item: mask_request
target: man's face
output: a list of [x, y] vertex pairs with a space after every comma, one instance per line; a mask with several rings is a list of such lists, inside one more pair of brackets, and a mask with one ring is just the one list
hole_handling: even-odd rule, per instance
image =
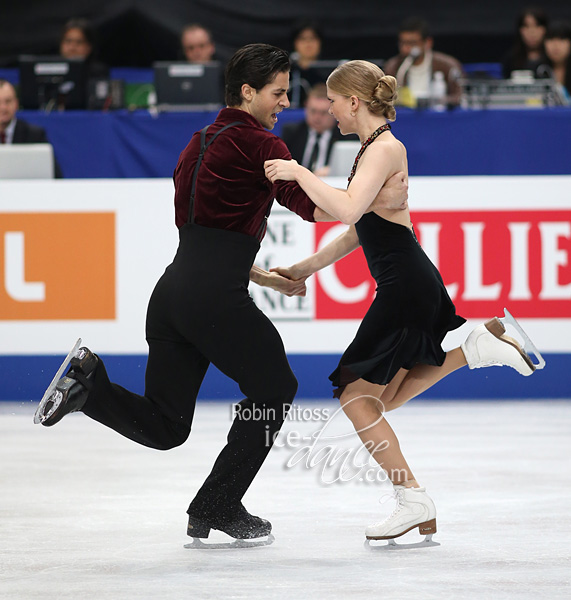
[[92, 50], [91, 46], [80, 28], [70, 28], [65, 34], [60, 45], [60, 54], [65, 58], [73, 59], [80, 58], [84, 59], [88, 57]]
[[209, 34], [204, 29], [192, 29], [183, 33], [181, 40], [182, 48], [187, 61], [194, 63], [203, 63], [211, 61], [215, 51], [215, 47], [210, 38]]
[[410, 54], [413, 48], [417, 48], [420, 53], [418, 56], [419, 62], [421, 62], [425, 52], [431, 47], [431, 38], [423, 39], [420, 32], [410, 31], [404, 31], [399, 33], [398, 45], [400, 55], [406, 57]]
[[307, 100], [305, 110], [305, 116], [306, 122], [309, 128], [314, 130], [318, 133], [321, 134], [330, 129], [335, 125], [335, 118], [329, 113], [330, 103], [329, 99], [312, 96], [310, 95]]
[[3, 129], [12, 121], [18, 109], [18, 101], [13, 86], [10, 84], [0, 85], [0, 126]]
[[269, 130], [273, 129], [278, 120], [277, 114], [290, 105], [287, 95], [289, 84], [289, 72], [279, 72], [272, 82], [266, 85], [260, 91], [252, 90], [253, 97], [249, 105], [249, 113], [259, 121], [262, 126]]

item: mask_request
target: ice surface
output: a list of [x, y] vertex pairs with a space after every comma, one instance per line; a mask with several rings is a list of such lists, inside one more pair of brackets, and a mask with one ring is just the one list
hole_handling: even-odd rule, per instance
[[[284, 433], [291, 432], [289, 443], [274, 449], [243, 502], [250, 511], [272, 520], [276, 541], [268, 547], [213, 551], [186, 550], [186, 508], [224, 443], [231, 419], [230, 403], [200, 403], [189, 442], [165, 453], [141, 447], [77, 413], [49, 429], [31, 423], [36, 404], [0, 403], [0, 599], [40, 599], [261, 599], [482, 598], [571, 598], [571, 473], [569, 469], [571, 402], [431, 402], [417, 400], [388, 416], [417, 479], [426, 485], [438, 508], [438, 547], [384, 552], [370, 552], [363, 547], [365, 526], [392, 511], [392, 504], [377, 501], [391, 488], [385, 484], [362, 481], [360, 476], [344, 483], [324, 484], [322, 478], [334, 478], [340, 469], [335, 464], [321, 474], [325, 452], [304, 454], [308, 441], [297, 439], [324, 426], [320, 418], [288, 420]], [[355, 453], [359, 443], [347, 435], [322, 444]], [[343, 415], [335, 416], [326, 434], [350, 433], [350, 425]], [[300, 409], [336, 412], [334, 401], [299, 403]], [[399, 541], [420, 541], [418, 532], [410, 532]], [[303, 455], [296, 466], [284, 466]], [[319, 463], [307, 468], [307, 459]]]

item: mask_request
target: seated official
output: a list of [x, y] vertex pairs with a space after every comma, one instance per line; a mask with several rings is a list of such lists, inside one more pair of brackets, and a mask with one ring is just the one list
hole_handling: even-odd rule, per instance
[[[384, 65], [383, 69], [386, 75], [396, 76], [400, 88], [399, 93], [400, 104], [415, 106], [419, 100], [429, 100], [435, 92], [433, 88], [436, 74], [440, 73], [446, 87], [446, 94], [443, 100], [448, 106], [455, 106], [460, 103], [462, 90], [458, 80], [464, 75], [461, 63], [453, 57], [433, 50], [433, 39], [430, 34], [428, 22], [412, 16], [403, 22], [400, 27], [398, 37], [399, 54], [387, 60]], [[406, 95], [411, 95], [409, 100]]]
[[95, 31], [91, 24], [86, 19], [80, 18], [74, 18], [66, 22], [61, 32], [59, 44], [61, 57], [68, 59], [83, 59], [87, 65], [88, 75], [89, 78], [109, 78], [109, 68], [104, 64], [95, 59], [96, 38]]
[[209, 29], [197, 23], [193, 23], [185, 26], [182, 31], [180, 40], [182, 52], [185, 58], [189, 63], [200, 64], [206, 63], [217, 60], [216, 54], [216, 50], [212, 35]]
[[[49, 143], [45, 130], [38, 126], [29, 123], [15, 116], [19, 108], [19, 104], [15, 89], [11, 83], [5, 80], [0, 80], [0, 144], [30, 144]], [[60, 167], [54, 157], [54, 170], [56, 179], [63, 177]]]
[[530, 6], [522, 10], [517, 18], [515, 39], [512, 47], [504, 57], [502, 63], [503, 74], [506, 79], [511, 78], [514, 71], [532, 71], [534, 78], [543, 78], [547, 76], [546, 67], [548, 60], [546, 56], [544, 40], [548, 23], [548, 16], [542, 8]]
[[329, 172], [329, 165], [332, 149], [335, 142], [346, 140], [358, 140], [356, 135], [343, 136], [338, 129], [335, 118], [329, 112], [330, 103], [327, 97], [327, 89], [325, 83], [318, 83], [310, 90], [305, 105], [305, 120], [300, 122], [283, 124], [281, 131], [281, 137], [288, 147], [294, 159], [300, 164], [306, 167], [319, 176], [327, 176]]
[[320, 71], [313, 68], [320, 57], [322, 42], [322, 35], [317, 25], [309, 21], [300, 21], [294, 28], [292, 36], [293, 50], [290, 56], [291, 61], [290, 84], [290, 101], [292, 108], [299, 108], [304, 106], [310, 89], [318, 83], [324, 83], [325, 79]]

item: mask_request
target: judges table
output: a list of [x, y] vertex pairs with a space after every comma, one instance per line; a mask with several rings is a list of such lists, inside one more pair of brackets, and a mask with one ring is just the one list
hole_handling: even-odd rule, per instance
[[[410, 175], [486, 175], [571, 174], [569, 147], [571, 136], [571, 108], [551, 108], [521, 110], [487, 110], [471, 111], [459, 109], [446, 112], [399, 110], [392, 131], [407, 145]], [[215, 120], [217, 112], [187, 112], [152, 114], [142, 111], [97, 112], [75, 111], [48, 114], [32, 111], [20, 111], [21, 118], [45, 128], [66, 178], [118, 178], [171, 177], [180, 153], [193, 133]], [[280, 114], [280, 121], [274, 131], [278, 136], [283, 122], [302, 120], [302, 110], [288, 110]]]

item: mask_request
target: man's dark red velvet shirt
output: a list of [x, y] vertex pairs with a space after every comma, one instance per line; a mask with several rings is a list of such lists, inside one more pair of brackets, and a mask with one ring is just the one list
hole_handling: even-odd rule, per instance
[[[221, 133], [206, 150], [198, 175], [195, 196], [195, 223], [207, 227], [232, 230], [256, 237], [263, 230], [265, 215], [274, 198], [283, 206], [295, 212], [305, 220], [314, 221], [314, 204], [296, 182], [279, 182], [272, 184], [266, 177], [264, 171], [264, 161], [276, 158], [291, 159], [291, 155], [284, 142], [266, 129], [250, 114], [238, 109], [223, 108], [205, 136], [207, 143], [215, 132], [231, 122], [240, 121], [246, 125], [229, 128]], [[192, 177], [200, 150], [200, 132], [196, 132], [180, 157], [174, 173], [176, 226], [180, 228], [188, 221], [188, 216]]]

